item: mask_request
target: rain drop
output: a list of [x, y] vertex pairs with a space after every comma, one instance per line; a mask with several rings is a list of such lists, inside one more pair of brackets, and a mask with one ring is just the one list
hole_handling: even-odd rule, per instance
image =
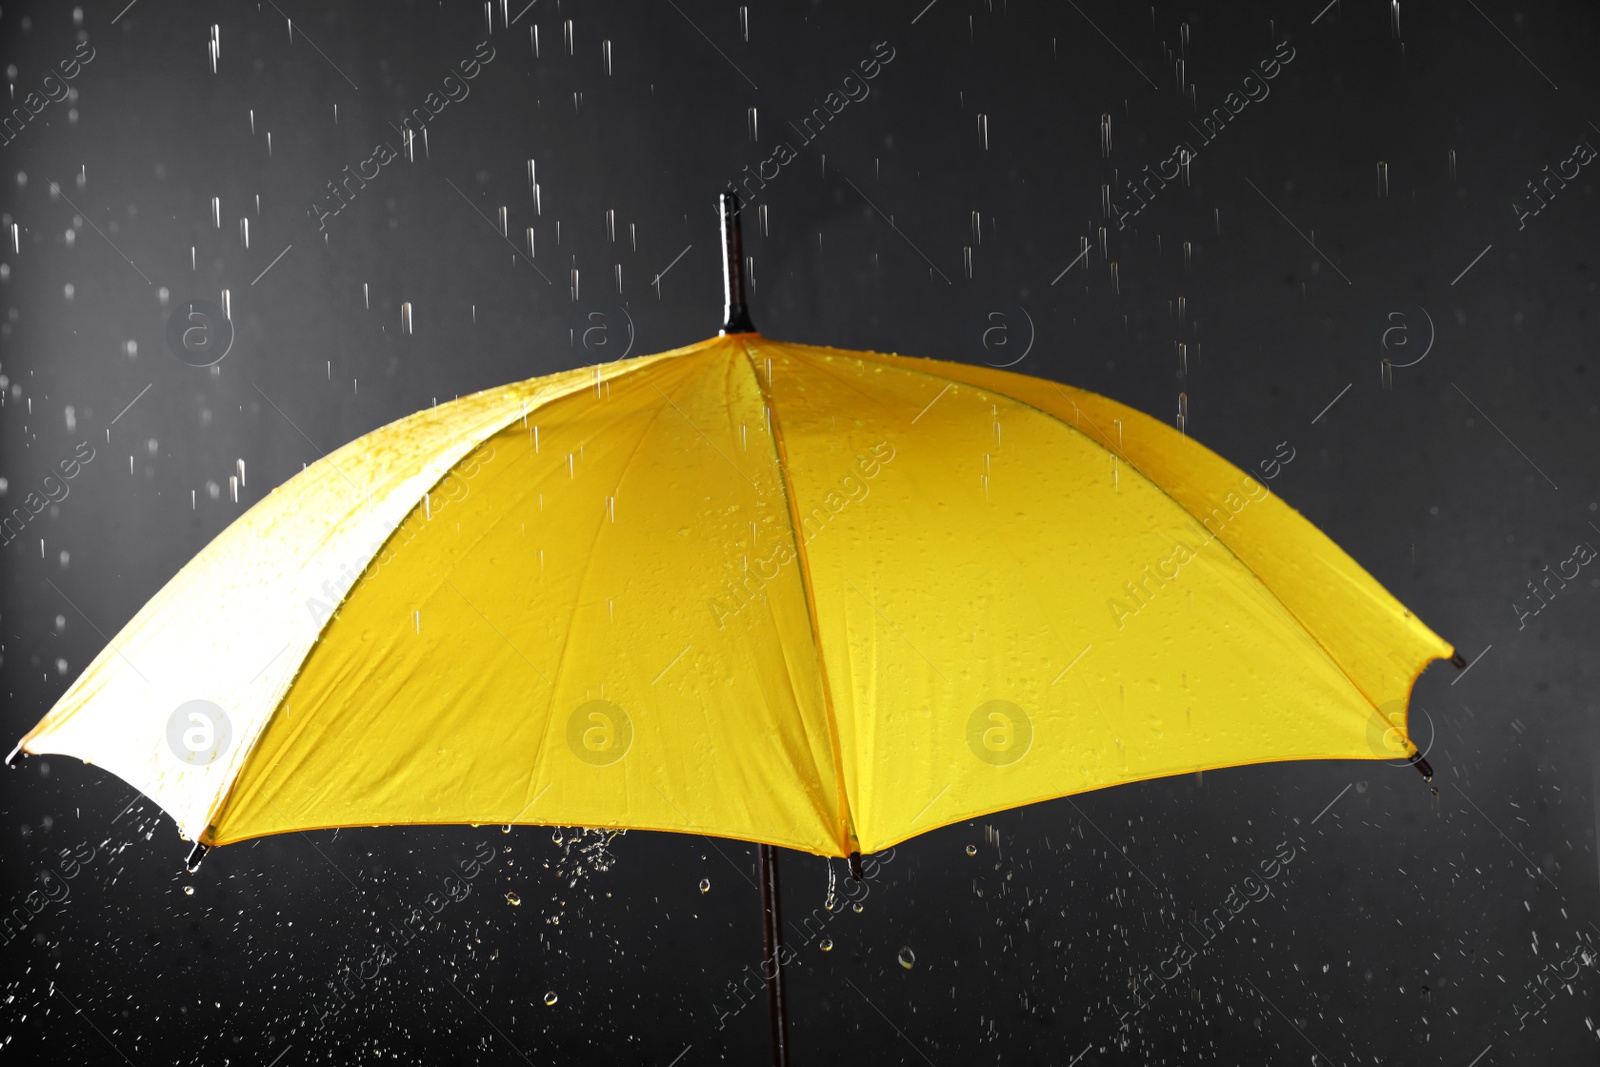
[[699, 889], [701, 893], [708, 893], [711, 887], [710, 879], [706, 878], [702, 878], [699, 883]]
[[546, 993], [543, 999], [545, 1006], [554, 1006], [558, 1000], [557, 994], [553, 991], [551, 991]]
[[901, 967], [907, 970], [911, 970], [915, 964], [915, 955], [911, 948], [907, 946], [902, 948], [898, 955], [898, 961]]
[[192, 896], [195, 891], [193, 886], [187, 886], [187, 885], [183, 887], [183, 891], [186, 896]]
[[973, 856], [977, 854], [977, 846], [970, 844], [966, 846], [965, 851], [968, 856]]
[[513, 906], [520, 906], [521, 902], [520, 896], [515, 891], [506, 891], [505, 898], [507, 903]]
[[823, 938], [819, 943], [819, 948], [824, 952], [828, 952], [832, 950], [833, 946], [833, 941], [829, 938]]

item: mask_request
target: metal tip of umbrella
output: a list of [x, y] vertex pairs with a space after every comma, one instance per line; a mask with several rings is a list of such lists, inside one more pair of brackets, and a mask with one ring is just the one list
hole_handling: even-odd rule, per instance
[[851, 852], [848, 858], [849, 870], [850, 875], [853, 881], [861, 882], [864, 878], [861, 854], [859, 851]]
[[740, 218], [742, 207], [737, 193], [725, 192], [719, 196], [719, 211], [723, 251], [723, 270], [725, 294], [724, 322], [719, 333], [724, 336], [756, 333], [745, 302], [745, 279]]
[[1450, 659], [1450, 663], [1459, 670], [1465, 670], [1467, 666], [1467, 662], [1462, 654], [1455, 652]]
[[190, 874], [197, 872], [202, 861], [210, 849], [210, 846], [197, 842], [186, 859], [185, 864], [187, 870]]
[[15, 769], [23, 758], [28, 754], [21, 749], [21, 743], [19, 742], [8, 755], [5, 760], [5, 765], [11, 769]]
[[1411, 763], [1422, 775], [1425, 781], [1431, 783], [1433, 780], [1434, 773], [1432, 768], [1428, 761], [1419, 753], [1409, 757]]

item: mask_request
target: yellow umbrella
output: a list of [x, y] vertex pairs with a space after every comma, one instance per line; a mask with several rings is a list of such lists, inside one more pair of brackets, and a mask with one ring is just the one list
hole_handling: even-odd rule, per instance
[[752, 331], [744, 311], [736, 225], [727, 225], [728, 325], [720, 337], [681, 349], [502, 386], [420, 412], [354, 440], [281, 485], [220, 534], [142, 609], [19, 744], [21, 752], [70, 754], [109, 769], [164, 807], [186, 838], [208, 847], [286, 831], [378, 824], [550, 824], [693, 832], [852, 859], [948, 824], [1024, 804], [1142, 779], [1272, 760], [1417, 758], [1405, 726], [1406, 700], [1420, 671], [1454, 651], [1335, 544], [1257, 480], [1178, 431], [1110, 399], [1054, 382], [985, 367], [769, 341]]

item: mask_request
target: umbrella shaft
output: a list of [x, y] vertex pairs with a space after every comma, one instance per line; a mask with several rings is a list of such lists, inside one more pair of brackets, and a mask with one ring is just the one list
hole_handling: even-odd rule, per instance
[[719, 199], [719, 206], [724, 263], [723, 268], [725, 288], [725, 315], [721, 334], [755, 333], [745, 302], [745, 283], [740, 220], [741, 205], [738, 196], [732, 193], [723, 193]]
[[776, 848], [763, 844], [758, 846], [758, 860], [764, 927], [764, 951], [763, 972], [767, 985], [772, 1042], [772, 1067], [787, 1067], [787, 1035], [785, 999], [782, 962], [782, 929]]

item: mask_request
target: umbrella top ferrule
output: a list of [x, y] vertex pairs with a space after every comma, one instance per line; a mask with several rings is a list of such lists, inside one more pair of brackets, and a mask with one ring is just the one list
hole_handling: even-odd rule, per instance
[[741, 203], [736, 193], [726, 192], [719, 196], [719, 212], [721, 227], [725, 297], [724, 321], [720, 331], [721, 336], [756, 333], [745, 302], [745, 282], [740, 219]]

